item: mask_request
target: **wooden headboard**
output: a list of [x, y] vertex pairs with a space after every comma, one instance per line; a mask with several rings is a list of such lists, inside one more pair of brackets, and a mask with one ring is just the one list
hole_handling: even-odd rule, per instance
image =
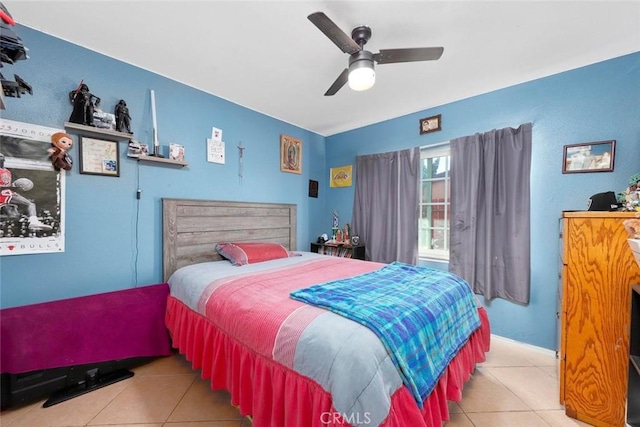
[[296, 231], [297, 207], [292, 204], [284, 204], [176, 199], [162, 198], [163, 218], [163, 277], [165, 282], [180, 267], [196, 263], [220, 260], [220, 255], [214, 250], [217, 242], [270, 242], [279, 243], [291, 250], [296, 250], [297, 235]]

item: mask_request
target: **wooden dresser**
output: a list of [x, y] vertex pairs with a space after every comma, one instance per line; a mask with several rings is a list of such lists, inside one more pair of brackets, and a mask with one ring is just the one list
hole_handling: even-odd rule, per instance
[[635, 217], [633, 213], [617, 212], [564, 212], [563, 218], [561, 322], [560, 329], [560, 400], [565, 406], [567, 415], [596, 426], [606, 426], [621, 427], [625, 425], [625, 411], [627, 387], [631, 290], [633, 285], [640, 284], [640, 271], [627, 241], [627, 236], [622, 223], [626, 219]]

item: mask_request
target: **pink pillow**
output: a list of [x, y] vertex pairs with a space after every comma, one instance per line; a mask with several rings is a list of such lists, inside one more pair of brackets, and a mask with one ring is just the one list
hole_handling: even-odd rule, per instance
[[272, 243], [217, 243], [216, 248], [217, 252], [223, 257], [230, 261], [233, 265], [240, 266], [247, 264], [251, 264], [270, 260], [289, 257], [293, 255], [285, 247], [280, 244]]

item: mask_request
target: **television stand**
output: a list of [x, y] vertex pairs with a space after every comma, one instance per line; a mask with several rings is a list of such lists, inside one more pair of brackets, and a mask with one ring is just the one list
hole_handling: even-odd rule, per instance
[[85, 380], [74, 386], [54, 392], [47, 401], [44, 402], [43, 407], [46, 408], [96, 390], [126, 379], [133, 377], [134, 373], [128, 370], [123, 369], [100, 376], [99, 368], [89, 370], [85, 374]]

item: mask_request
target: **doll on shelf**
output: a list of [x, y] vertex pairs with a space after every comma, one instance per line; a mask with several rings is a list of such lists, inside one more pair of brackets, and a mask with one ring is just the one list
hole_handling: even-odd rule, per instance
[[66, 152], [71, 149], [73, 142], [71, 136], [63, 132], [56, 132], [51, 137], [51, 141], [52, 147], [48, 148], [46, 152], [50, 153], [52, 164], [56, 170], [71, 170], [73, 161], [70, 155]]

